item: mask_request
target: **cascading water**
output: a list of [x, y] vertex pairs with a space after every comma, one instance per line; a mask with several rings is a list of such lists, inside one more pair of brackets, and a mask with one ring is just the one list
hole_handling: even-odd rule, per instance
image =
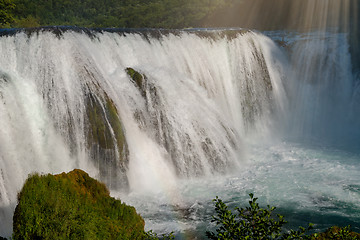
[[[172, 192], [177, 178], [213, 175], [227, 173], [241, 165], [244, 135], [253, 130], [263, 136], [272, 123], [271, 117], [284, 111], [284, 90], [282, 86], [282, 63], [275, 55], [282, 56], [271, 40], [259, 34], [248, 31], [237, 31], [233, 37], [222, 36], [222, 32], [215, 32], [206, 37], [195, 33], [183, 32], [164, 34], [157, 38], [150, 35], [135, 33], [92, 32], [88, 34], [67, 30], [57, 35], [52, 31], [40, 30], [29, 35], [23, 32], [1, 37], [0, 46], [0, 66], [1, 132], [0, 136], [1, 182], [1, 234], [9, 235], [11, 231], [11, 215], [16, 203], [16, 195], [29, 173], [55, 173], [80, 167], [105, 183], [114, 191], [127, 189], [140, 192], [155, 192], [161, 189]], [[141, 82], [135, 82], [127, 72], [130, 68], [141, 77]]]
[[[308, 216], [303, 210], [308, 209], [321, 215], [319, 209], [329, 212], [343, 203], [347, 206], [335, 216], [349, 217], [351, 224], [359, 219], [359, 215], [348, 213], [348, 209], [359, 210], [360, 206], [355, 200], [359, 195], [357, 153], [338, 152], [334, 150], [318, 149], [291, 142], [281, 142], [281, 139], [305, 139], [306, 143], [313, 136], [322, 139], [349, 136], [349, 131], [343, 131], [342, 123], [357, 128], [359, 115], [356, 111], [356, 85], [351, 70], [351, 62], [345, 34], [334, 34], [326, 37], [290, 38], [289, 52], [282, 50], [269, 38], [259, 33], [241, 30], [213, 31], [163, 31], [127, 32], [92, 31], [81, 29], [52, 28], [3, 34], [0, 41], [0, 235], [11, 235], [12, 214], [16, 204], [16, 196], [28, 175], [34, 172], [55, 173], [80, 168], [107, 184], [113, 195], [135, 206], [145, 219], [147, 228], [161, 232], [168, 231], [185, 232], [190, 238], [201, 237], [208, 225], [211, 212], [211, 199], [218, 195], [230, 203], [244, 202], [248, 191], [258, 193], [273, 205], [279, 203], [283, 210]], [[359, 135], [352, 133], [355, 146]], [[319, 229], [327, 225], [319, 221]]]
[[353, 110], [351, 104], [354, 87], [354, 80], [351, 67], [351, 59], [348, 50], [349, 47], [346, 34], [328, 32], [324, 33], [319, 32], [309, 36], [305, 36], [294, 44], [293, 48], [292, 61], [295, 71], [293, 86], [294, 88], [290, 96], [297, 100], [292, 101], [293, 116], [292, 125], [294, 135], [309, 141], [336, 141], [336, 144], [342, 144], [337, 139], [344, 141], [356, 127], [351, 123]]

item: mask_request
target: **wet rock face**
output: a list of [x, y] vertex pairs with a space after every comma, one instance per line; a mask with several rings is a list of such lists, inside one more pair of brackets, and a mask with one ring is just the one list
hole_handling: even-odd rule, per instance
[[143, 97], [145, 97], [146, 91], [145, 93], [144, 85], [144, 81], [146, 81], [146, 76], [140, 73], [132, 68], [129, 67], [125, 69], [125, 70], [129, 76], [133, 81], [136, 85], [140, 91]]
[[3, 83], [8, 83], [10, 80], [10, 76], [7, 75], [7, 74], [0, 71], [0, 84]]
[[36, 174], [28, 178], [18, 196], [18, 204], [15, 211], [13, 222], [13, 228], [14, 230], [13, 239], [143, 239], [144, 227], [144, 220], [136, 213], [135, 208], [126, 205], [120, 201], [109, 196], [109, 192], [105, 185], [90, 177], [86, 172], [77, 169], [65, 174], [53, 175], [49, 174], [44, 176], [40, 176]]
[[242, 108], [242, 113], [245, 125], [247, 130], [252, 129], [257, 120], [268, 113], [272, 109], [273, 97], [273, 88], [270, 75], [268, 69], [263, 53], [257, 49], [254, 42], [252, 42], [251, 46], [253, 49], [253, 58], [252, 67], [248, 69], [244, 69], [244, 73], [241, 77], [243, 80], [241, 84], [241, 91], [243, 95], [241, 104]]
[[98, 167], [100, 172], [100, 179], [104, 179], [104, 180], [110, 188], [126, 188], [128, 184], [126, 173], [128, 165], [128, 157], [129, 153], [122, 124], [116, 107], [114, 103], [106, 94], [103, 100], [91, 92], [87, 94], [86, 115], [88, 121], [87, 132], [87, 146], [89, 149], [93, 160]]

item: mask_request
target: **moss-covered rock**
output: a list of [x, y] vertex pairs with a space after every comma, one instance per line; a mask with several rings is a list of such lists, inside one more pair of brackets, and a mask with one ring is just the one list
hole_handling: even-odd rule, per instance
[[141, 88], [143, 83], [143, 75], [141, 74], [137, 71], [132, 68], [129, 67], [125, 69], [127, 73], [130, 77], [135, 82], [139, 88]]
[[127, 145], [124, 133], [122, 124], [116, 107], [111, 99], [107, 98], [106, 101], [106, 111], [107, 118], [111, 126], [113, 131], [113, 135], [115, 138], [117, 146], [119, 153], [120, 156], [124, 156], [127, 155]]
[[106, 120], [105, 110], [100, 103], [93, 94], [89, 93], [87, 100], [87, 108], [86, 110], [88, 118], [89, 123], [88, 134], [88, 145], [97, 144], [102, 148], [107, 149], [113, 149], [114, 145], [110, 130], [108, 124]]
[[140, 91], [143, 97], [145, 97], [146, 93], [145, 87], [144, 85], [146, 80], [146, 76], [137, 71], [132, 68], [129, 67], [125, 69], [125, 70], [130, 78], [131, 78], [136, 85]]
[[104, 104], [100, 99], [97, 99], [93, 94], [89, 94], [88, 97], [87, 110], [87, 114], [89, 122], [89, 127], [88, 136], [90, 140], [89, 143], [97, 143], [101, 148], [108, 149], [113, 149], [116, 144], [120, 155], [126, 150], [127, 146], [123, 129], [121, 121], [116, 107], [111, 99], [107, 96], [105, 96]]
[[[128, 148], [122, 123], [115, 105], [111, 98], [106, 95], [105, 93], [97, 95], [90, 91], [88, 92], [86, 108], [87, 120], [87, 141], [92, 157], [100, 171], [100, 178], [104, 180], [108, 185], [110, 187], [118, 188], [119, 187], [125, 187], [128, 185], [126, 175], [128, 164]], [[111, 179], [108, 181], [105, 179]]]
[[105, 185], [92, 178], [86, 173], [80, 170], [74, 170], [74, 171], [57, 175], [49, 175], [41, 176], [36, 174], [28, 178], [18, 196], [18, 204], [15, 210], [13, 221], [13, 239], [112, 239], [144, 239], [144, 220], [136, 213], [135, 208], [128, 206], [109, 196], [109, 192]]

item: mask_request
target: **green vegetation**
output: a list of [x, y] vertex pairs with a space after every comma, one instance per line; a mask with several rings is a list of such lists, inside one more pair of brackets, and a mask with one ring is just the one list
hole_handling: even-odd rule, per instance
[[88, 97], [87, 108], [87, 116], [90, 124], [88, 132], [88, 138], [89, 144], [98, 144], [101, 148], [106, 149], [114, 149], [116, 144], [119, 152], [119, 155], [123, 157], [122, 161], [126, 161], [126, 155], [122, 156], [127, 152], [127, 146], [125, 137], [121, 121], [116, 107], [113, 102], [109, 97], [105, 95], [104, 103], [100, 103], [97, 97], [90, 93]]
[[139, 89], [142, 89], [143, 81], [144, 79], [142, 74], [132, 68], [131, 69], [130, 67], [125, 69], [130, 78], [135, 82]]
[[123, 126], [116, 106], [111, 98], [97, 86], [94, 85], [94, 91], [98, 91], [98, 96], [89, 92], [86, 99], [86, 113], [87, 123], [85, 131], [88, 151], [92, 153], [92, 159], [99, 168], [100, 179], [116, 179], [117, 181], [106, 182], [110, 188], [113, 187], [117, 188], [121, 187], [125, 188], [128, 187], [128, 183], [126, 173], [128, 166], [129, 153]]
[[90, 178], [88, 174], [80, 170], [75, 170], [67, 174], [51, 175], [40, 176], [36, 174], [28, 178], [22, 190], [18, 196], [18, 204], [15, 211], [13, 225], [13, 240], [22, 239], [144, 239], [144, 220], [136, 213], [135, 208], [128, 206], [109, 196], [109, 192], [106, 188], [104, 184], [100, 183], [94, 179]]
[[217, 226], [221, 226], [216, 231], [216, 233], [210, 232], [206, 233], [207, 237], [214, 240], [221, 239], [225, 240], [230, 239], [306, 239], [305, 232], [310, 229], [312, 225], [310, 223], [308, 229], [302, 227], [297, 231], [291, 230], [290, 232], [284, 233], [282, 229], [283, 225], [287, 223], [282, 215], [277, 214], [278, 220], [273, 218], [273, 211], [277, 208], [268, 206], [268, 209], [264, 209], [260, 208], [256, 198], [254, 198], [253, 194], [249, 194], [251, 199], [249, 200], [250, 207], [242, 208], [236, 208], [238, 215], [233, 214], [222, 200], [218, 198], [214, 199], [215, 205], [216, 216], [213, 216], [212, 222], [215, 222]]
[[311, 230], [313, 225], [309, 224], [308, 228], [299, 227], [299, 230], [293, 230], [285, 231], [281, 228], [287, 223], [284, 219], [284, 216], [277, 214], [277, 219], [274, 218], [273, 212], [276, 208], [268, 205], [266, 209], [260, 208], [256, 198], [254, 198], [253, 194], [249, 194], [250, 198], [249, 203], [250, 207], [242, 208], [236, 208], [237, 214], [233, 214], [226, 204], [219, 198], [214, 199], [215, 205], [216, 216], [213, 216], [212, 222], [215, 222], [217, 226], [216, 233], [208, 231], [206, 234], [209, 239], [218, 240], [231, 240], [235, 239], [256, 240], [268, 240], [272, 239], [283, 240], [297, 239], [312, 240], [356, 240], [360, 239], [360, 234], [352, 232], [349, 226], [342, 228], [334, 226], [330, 228], [324, 233], [317, 233], [310, 235], [304, 235], [307, 231]]
[[343, 227], [343, 228], [336, 226], [334, 226], [330, 228], [325, 232], [323, 233], [317, 233], [313, 234], [311, 239], [318, 240], [328, 240], [326, 239], [335, 240], [359, 240], [360, 238], [360, 234], [351, 231], [351, 227], [349, 226]]
[[123, 128], [118, 112], [118, 111], [113, 101], [108, 97], [106, 99], [106, 112], [107, 118], [110, 124], [113, 131], [114, 137], [115, 137], [118, 150], [119, 154], [121, 157], [123, 161], [127, 161], [127, 157], [128, 153], [127, 145]]
[[146, 92], [145, 87], [144, 85], [146, 80], [146, 76], [140, 73], [132, 68], [128, 67], [130, 68], [126, 68], [125, 70], [130, 78], [131, 78], [138, 88], [144, 98], [146, 96]]
[[9, 24], [13, 27], [31, 27], [55, 25], [66, 25], [86, 27], [109, 27], [132, 28], [177, 28], [196, 27], [200, 26], [201, 21], [218, 9], [222, 9], [236, 0], [50, 0], [0, 0], [0, 25]]
[[14, 21], [14, 20], [12, 12], [15, 7], [15, 5], [13, 2], [13, 0], [0, 0], [0, 27], [3, 26], [10, 26], [8, 25]]

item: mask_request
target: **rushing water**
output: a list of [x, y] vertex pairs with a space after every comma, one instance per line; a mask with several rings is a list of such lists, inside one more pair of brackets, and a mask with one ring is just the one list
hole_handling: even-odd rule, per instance
[[260, 204], [264, 207], [269, 204], [277, 207], [276, 212], [285, 216], [289, 223], [285, 227], [296, 229], [300, 226], [306, 227], [309, 222], [315, 223], [315, 230], [321, 231], [333, 225], [346, 225], [351, 224], [353, 228], [358, 231], [359, 227], [360, 207], [359, 198], [360, 190], [358, 173], [360, 169], [358, 163], [360, 155], [339, 150], [292, 143], [279, 142], [265, 146], [251, 146], [249, 151], [248, 158], [249, 163], [236, 173], [224, 177], [187, 180], [179, 181], [177, 187], [182, 196], [158, 193], [154, 195], [148, 195], [140, 193], [131, 193], [125, 199], [136, 206], [147, 220], [147, 228], [162, 232], [182, 232], [178, 238], [191, 239], [196, 238], [203, 239], [207, 230], [214, 230], [211, 224], [211, 216], [214, 212], [214, 206], [211, 200], [217, 196], [224, 200], [231, 208], [248, 206], [249, 193], [253, 192], [259, 199]]
[[[249, 192], [254, 192], [260, 199], [260, 203], [274, 205], [291, 222], [290, 227], [312, 223], [320, 230], [335, 224], [352, 224], [357, 231], [360, 227], [359, 178], [359, 88], [353, 73], [347, 34], [330, 32], [324, 33], [296, 34], [273, 32], [268, 34], [271, 38], [259, 33], [244, 30], [140, 31], [91, 31], [79, 29], [59, 29], [55, 28], [26, 32], [9, 31], [1, 34], [0, 44], [0, 235], [11, 235], [11, 221], [17, 194], [28, 175], [33, 172], [54, 173], [80, 168], [107, 184], [113, 196], [135, 206], [146, 222], [146, 227], [160, 233], [174, 231], [179, 238], [203, 238], [206, 230], [212, 229], [210, 222], [213, 212], [212, 199], [217, 195], [232, 206], [245, 206]], [[125, 71], [129, 66], [142, 74], [142, 83], [135, 83]], [[95, 135], [99, 128], [104, 128], [103, 135]], [[279, 45], [270, 38], [283, 41]]]

